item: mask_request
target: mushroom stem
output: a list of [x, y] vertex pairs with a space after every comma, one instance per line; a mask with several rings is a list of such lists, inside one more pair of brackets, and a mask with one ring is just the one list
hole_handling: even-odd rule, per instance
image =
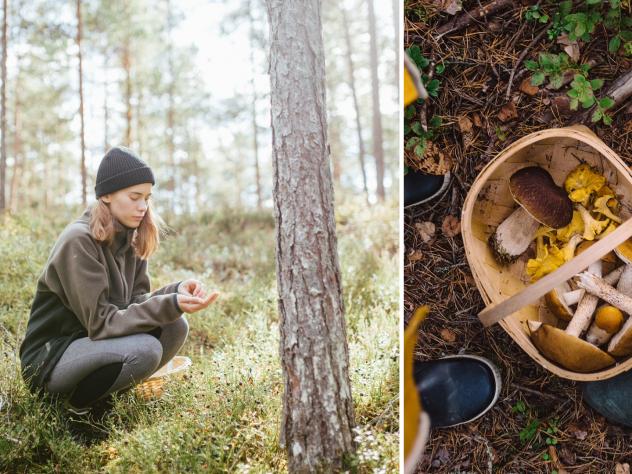
[[585, 292], [585, 290], [581, 289], [576, 289], [578, 290], [573, 290], [565, 293], [563, 294], [563, 298], [566, 304], [570, 306], [579, 303], [579, 302], [582, 298]]
[[[589, 326], [598, 303], [599, 297], [595, 295], [587, 288], [578, 283], [579, 287], [585, 289], [588, 293], [584, 294], [578, 305], [573, 317], [566, 329], [566, 333], [579, 337]], [[588, 268], [588, 271], [580, 273], [579, 276], [585, 275], [591, 277], [596, 278], [606, 286], [614, 284], [618, 281], [623, 271], [623, 266], [610, 272], [605, 279], [601, 279], [601, 261], [592, 263]], [[596, 273], [589, 273], [591, 269]], [[612, 291], [616, 291], [613, 287]]]
[[533, 239], [540, 224], [523, 207], [519, 206], [515, 211], [500, 224], [490, 238], [489, 242], [495, 256], [500, 263], [510, 263], [517, 259], [520, 255], [526, 251]]
[[632, 298], [620, 292], [600, 278], [590, 274], [587, 272], [583, 272], [578, 275], [577, 285], [582, 288], [595, 297], [602, 299], [624, 312], [629, 314], [632, 313]]

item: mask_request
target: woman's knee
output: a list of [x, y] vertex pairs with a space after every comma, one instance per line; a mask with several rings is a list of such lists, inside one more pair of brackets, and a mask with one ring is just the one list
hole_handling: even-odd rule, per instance
[[162, 346], [156, 338], [147, 334], [138, 334], [133, 337], [135, 343], [124, 359], [124, 365], [128, 366], [134, 377], [138, 381], [152, 375], [159, 365], [161, 360], [163, 351]]

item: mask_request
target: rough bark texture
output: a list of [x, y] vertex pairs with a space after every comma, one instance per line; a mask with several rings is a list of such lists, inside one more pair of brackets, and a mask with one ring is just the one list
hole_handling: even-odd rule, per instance
[[131, 68], [130, 38], [126, 36], [123, 44], [122, 53], [122, 63], [125, 74], [125, 91], [126, 117], [126, 126], [124, 142], [127, 147], [131, 147], [132, 123], [132, 106], [131, 101], [132, 91]]
[[260, 170], [258, 147], [258, 130], [256, 112], [257, 114], [257, 93], [255, 85], [255, 65], [254, 54], [255, 50], [254, 33], [254, 20], [252, 12], [252, 2], [249, 0], [248, 4], [249, 26], [249, 42], [250, 49], [249, 53], [250, 57], [251, 71], [250, 85], [252, 92], [252, 103], [251, 110], [253, 133], [253, 148], [255, 167], [256, 193], [257, 195], [257, 208], [262, 209], [262, 196]]
[[82, 52], [81, 47], [82, 33], [81, 0], [77, 0], [76, 5], [77, 29], [76, 41], [77, 45], [78, 66], [79, 86], [79, 104], [80, 126], [81, 159], [80, 166], [80, 170], [82, 186], [82, 203], [84, 207], [87, 205], [87, 178], [85, 158], [85, 140], [84, 117], [83, 81], [82, 66]]
[[3, 14], [2, 37], [2, 62], [1, 71], [2, 77], [1, 94], [1, 109], [0, 120], [1, 124], [0, 153], [0, 212], [4, 211], [6, 207], [5, 197], [6, 195], [6, 166], [7, 162], [6, 145], [6, 132], [7, 128], [6, 119], [6, 93], [7, 71], [7, 29], [8, 9], [7, 0], [3, 0]]
[[351, 89], [355, 113], [356, 129], [358, 141], [359, 159], [363, 182], [363, 188], [365, 195], [368, 201], [368, 189], [365, 164], [365, 148], [362, 136], [362, 129], [360, 119], [360, 115], [358, 102], [355, 83], [354, 66], [352, 56], [353, 47], [352, 46], [350, 31], [349, 32], [348, 16], [344, 5], [340, 5], [340, 9], [343, 17], [343, 24], [345, 32], [346, 54], [349, 79], [349, 85]]
[[370, 47], [370, 58], [372, 98], [373, 112], [373, 152], [376, 165], [377, 195], [379, 200], [383, 201], [385, 199], [384, 180], [384, 162], [383, 139], [379, 93], [378, 64], [377, 39], [376, 23], [374, 9], [373, 0], [367, 0], [369, 15]]
[[274, 178], [274, 200], [277, 240], [277, 281], [279, 294], [280, 330], [280, 351], [285, 385], [281, 434], [281, 443], [287, 450], [289, 472], [315, 472], [320, 469], [328, 471], [341, 468], [346, 454], [354, 450], [353, 432], [354, 418], [349, 377], [349, 361], [335, 229], [332, 182], [328, 159], [323, 46], [321, 34], [321, 6], [319, 0], [266, 0], [270, 24], [271, 51], [270, 56], [271, 102]]

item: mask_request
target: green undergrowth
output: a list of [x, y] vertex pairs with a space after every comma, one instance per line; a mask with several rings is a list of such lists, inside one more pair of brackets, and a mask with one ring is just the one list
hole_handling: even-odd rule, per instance
[[[191, 335], [180, 353], [190, 357], [194, 363], [183, 380], [168, 384], [165, 395], [158, 401], [143, 402], [129, 392], [116, 397], [113, 410], [102, 420], [89, 423], [70, 419], [59, 403], [29, 394], [20, 377], [17, 353], [25, 328], [35, 283], [55, 239], [67, 221], [80, 214], [79, 208], [40, 216], [6, 217], [0, 227], [0, 400], [0, 472], [232, 472], [283, 472], [286, 468], [285, 452], [278, 446], [283, 386], [278, 356], [278, 319], [274, 251], [274, 221], [271, 212], [222, 211], [170, 221], [171, 230], [149, 264], [153, 287], [194, 276], [222, 293], [220, 299], [205, 311], [188, 316]], [[398, 266], [397, 209], [394, 203], [366, 208], [360, 201], [337, 206], [338, 245], [346, 312], [357, 429], [358, 454], [349, 462], [357, 472], [398, 472]]]

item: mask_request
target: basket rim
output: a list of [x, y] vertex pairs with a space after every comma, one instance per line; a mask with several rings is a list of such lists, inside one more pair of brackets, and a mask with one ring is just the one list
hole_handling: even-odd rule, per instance
[[[192, 361], [189, 357], [176, 355], [161, 368], [145, 380], [143, 383], [145, 383], [168, 378], [178, 373], [186, 370], [192, 365]], [[165, 368], [168, 363], [175, 360], [183, 360], [183, 363], [177, 367], [170, 370], [161, 374], [158, 373]]]
[[[462, 229], [471, 229], [474, 208], [483, 187], [490, 177], [504, 162], [518, 151], [544, 139], [557, 138], [573, 138], [590, 146], [594, 149], [628, 179], [628, 183], [632, 188], [632, 173], [623, 160], [595, 134], [588, 127], [579, 124], [567, 127], [544, 129], [527, 135], [517, 140], [499, 152], [480, 172], [473, 182], [464, 201], [461, 215]], [[509, 320], [510, 316], [498, 323], [517, 345], [542, 367], [560, 377], [578, 381], [591, 381], [607, 379], [626, 371], [632, 369], [632, 356], [622, 362], [600, 371], [585, 373], [576, 372], [566, 369], [547, 359], [538, 351], [528, 350], [528, 344], [532, 344], [527, 334], [513, 327]], [[462, 235], [466, 257], [478, 290], [486, 306], [499, 302], [506, 298], [496, 300], [484, 287], [480, 276], [472, 264], [472, 237], [466, 230]]]

